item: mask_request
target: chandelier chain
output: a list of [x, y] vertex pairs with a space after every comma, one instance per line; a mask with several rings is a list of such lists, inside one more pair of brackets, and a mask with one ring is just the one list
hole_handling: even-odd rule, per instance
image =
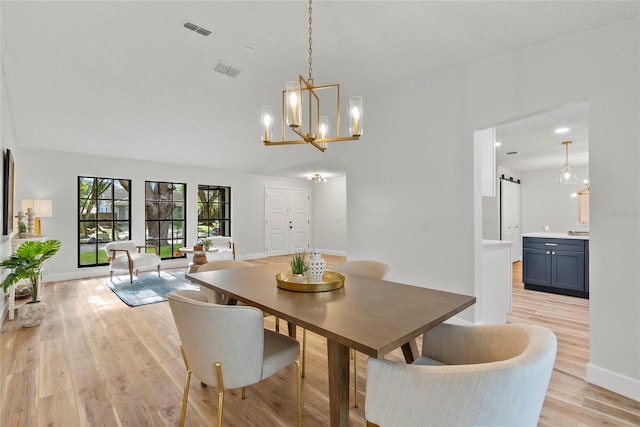
[[308, 64], [309, 62], [308, 78], [309, 84], [313, 85], [312, 70], [312, 0], [309, 0], [309, 6], [308, 10], [309, 14], [309, 20], [308, 18], [309, 26], [308, 32], [309, 34], [309, 40], [308, 38], [309, 46], [308, 51], [309, 55]]

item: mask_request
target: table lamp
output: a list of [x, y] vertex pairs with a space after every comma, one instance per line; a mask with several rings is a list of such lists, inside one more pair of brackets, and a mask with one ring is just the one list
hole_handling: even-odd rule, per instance
[[21, 208], [26, 214], [28, 218], [28, 234], [41, 235], [41, 225], [40, 218], [45, 217], [52, 217], [52, 201], [44, 199], [25, 199], [21, 201]]

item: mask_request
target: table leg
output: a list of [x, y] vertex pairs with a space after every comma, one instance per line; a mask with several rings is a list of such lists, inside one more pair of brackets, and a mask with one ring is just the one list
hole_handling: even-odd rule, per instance
[[417, 344], [414, 338], [408, 342], [401, 346], [402, 351], [405, 358], [406, 363], [409, 364], [413, 363], [419, 355]]
[[333, 427], [347, 427], [349, 424], [349, 359], [349, 347], [327, 338], [329, 381], [330, 419], [330, 425]]
[[288, 331], [289, 337], [296, 339], [296, 325], [290, 322], [286, 322], [288, 323]]

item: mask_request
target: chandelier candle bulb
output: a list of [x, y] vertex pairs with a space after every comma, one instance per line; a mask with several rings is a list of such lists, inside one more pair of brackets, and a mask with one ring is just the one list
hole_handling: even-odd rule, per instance
[[358, 136], [362, 135], [363, 125], [362, 115], [363, 107], [363, 100], [361, 96], [351, 96], [350, 99], [350, 106], [351, 128], [351, 134], [354, 136]]
[[301, 92], [300, 85], [299, 81], [291, 81], [286, 83], [286, 91], [287, 113], [287, 124], [288, 126], [296, 128], [300, 126], [300, 121], [302, 114]]
[[320, 123], [319, 130], [320, 138], [326, 138], [328, 134], [329, 126], [329, 120], [327, 116], [320, 116]]
[[263, 130], [263, 141], [271, 141], [272, 137], [271, 127], [272, 119], [272, 110], [271, 106], [266, 105], [261, 107], [261, 113], [262, 121], [261, 119]]

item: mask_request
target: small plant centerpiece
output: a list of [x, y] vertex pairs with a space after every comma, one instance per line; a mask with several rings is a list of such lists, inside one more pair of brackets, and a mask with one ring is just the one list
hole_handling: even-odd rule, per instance
[[20, 221], [19, 223], [18, 221], [18, 231], [19, 237], [26, 237], [27, 235], [27, 226], [24, 222]]
[[212, 245], [213, 244], [213, 240], [209, 238], [204, 238], [199, 242], [202, 246], [205, 251], [208, 251]]
[[305, 263], [305, 256], [304, 252], [296, 252], [293, 256], [292, 260], [290, 261], [291, 271], [293, 276], [295, 276], [296, 280], [303, 281], [305, 276], [304, 275], [307, 269]]
[[38, 301], [39, 278], [42, 272], [42, 266], [45, 261], [55, 255], [59, 250], [61, 246], [61, 242], [57, 240], [35, 241], [30, 240], [23, 243], [19, 246], [14, 254], [0, 262], [0, 267], [12, 270], [2, 281], [2, 287], [5, 292], [13, 285], [24, 279], [28, 279], [31, 290], [31, 302], [24, 304], [18, 308], [18, 313], [21, 326], [28, 327], [39, 325], [44, 316], [46, 309], [45, 303]]

